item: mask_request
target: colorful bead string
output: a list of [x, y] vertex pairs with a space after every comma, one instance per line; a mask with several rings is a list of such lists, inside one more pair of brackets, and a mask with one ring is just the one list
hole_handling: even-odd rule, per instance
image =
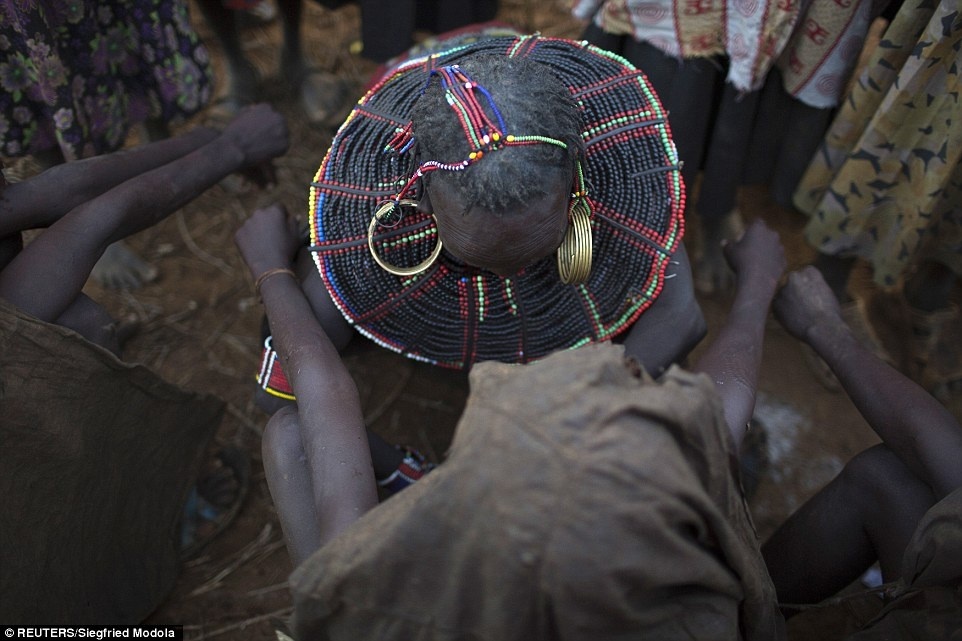
[[[537, 144], [547, 144], [567, 149], [567, 144], [558, 139], [539, 135], [518, 135], [506, 133], [507, 126], [502, 115], [489, 91], [470, 77], [458, 64], [434, 68], [428, 77], [439, 76], [446, 102], [453, 110], [462, 128], [471, 150], [466, 158], [456, 163], [447, 163], [431, 160], [421, 163], [393, 199], [397, 203], [413, 191], [415, 183], [427, 173], [435, 170], [462, 171], [488, 154], [504, 147]], [[413, 146], [414, 140], [411, 122], [401, 127], [387, 145], [387, 149], [403, 154]], [[495, 118], [490, 118], [484, 108], [485, 104]]]

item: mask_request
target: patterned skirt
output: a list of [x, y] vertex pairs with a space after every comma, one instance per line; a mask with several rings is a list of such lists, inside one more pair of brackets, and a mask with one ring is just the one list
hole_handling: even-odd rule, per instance
[[903, 4], [851, 91], [795, 193], [795, 205], [811, 217], [806, 229], [807, 240], [823, 254], [859, 256], [871, 262], [876, 283], [884, 287], [894, 287], [909, 267], [927, 260], [939, 261], [962, 275], [962, 122], [958, 66], [962, 47], [962, 20], [956, 3], [944, 0], [937, 5], [910, 0]]
[[131, 125], [150, 119], [174, 124], [198, 112], [211, 100], [212, 84], [209, 57], [191, 23], [186, 0], [143, 0], [95, 2], [21, 0], [0, 4], [0, 156], [17, 157], [59, 148], [67, 161], [111, 152], [122, 146]]

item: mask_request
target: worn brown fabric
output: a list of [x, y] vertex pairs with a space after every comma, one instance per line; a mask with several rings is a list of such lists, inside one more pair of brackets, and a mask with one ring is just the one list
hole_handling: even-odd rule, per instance
[[379, 506], [305, 562], [291, 577], [295, 599], [294, 627], [299, 639], [453, 640], [612, 639], [780, 639], [784, 628], [742, 493], [735, 477], [721, 405], [708, 378], [673, 369], [659, 383], [635, 379], [624, 366], [622, 348], [607, 344], [560, 352], [529, 366], [481, 363], [471, 373], [471, 394], [446, 462], [420, 482]]
[[189, 393], [167, 383], [142, 366], [126, 364], [67, 329], [35, 320], [0, 300], [0, 495], [3, 501], [0, 528], [0, 621], [11, 624], [101, 624], [138, 622], [151, 612], [172, 588], [179, 570], [177, 522], [207, 444], [220, 420], [224, 405], [215, 398]]
[[902, 560], [902, 579], [879, 589], [866, 590], [828, 601], [805, 611], [790, 620], [789, 637], [794, 641], [814, 639], [821, 641], [943, 641], [962, 639], [962, 487], [936, 504], [924, 515], [907, 547]]

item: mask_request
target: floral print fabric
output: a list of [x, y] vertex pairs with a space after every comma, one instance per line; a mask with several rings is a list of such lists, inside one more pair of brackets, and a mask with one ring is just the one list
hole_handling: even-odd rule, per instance
[[78, 0], [0, 0], [0, 156], [17, 157], [60, 147], [66, 161], [114, 151], [123, 145], [130, 125], [150, 119], [174, 124], [199, 111], [211, 100], [212, 82], [208, 53], [191, 24], [186, 0], [117, 0], [98, 2]]

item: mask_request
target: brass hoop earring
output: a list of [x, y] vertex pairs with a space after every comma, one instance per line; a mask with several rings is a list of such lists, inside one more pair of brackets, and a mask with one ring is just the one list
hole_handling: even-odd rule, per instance
[[[389, 201], [380, 205], [373, 216], [368, 229], [368, 245], [370, 253], [377, 264], [386, 271], [395, 275], [405, 277], [416, 275], [426, 270], [437, 260], [442, 248], [442, 244], [439, 235], [437, 244], [427, 259], [421, 263], [412, 267], [399, 267], [386, 262], [378, 255], [374, 243], [374, 232], [378, 224], [397, 207], [417, 207], [418, 201], [407, 199], [403, 199], [397, 202]], [[437, 220], [432, 213], [432, 217], [437, 227]]]
[[591, 210], [585, 198], [578, 198], [572, 204], [569, 214], [570, 223], [556, 255], [560, 279], [565, 284], [577, 285], [586, 282], [590, 274], [592, 263], [592, 233], [590, 220]]

